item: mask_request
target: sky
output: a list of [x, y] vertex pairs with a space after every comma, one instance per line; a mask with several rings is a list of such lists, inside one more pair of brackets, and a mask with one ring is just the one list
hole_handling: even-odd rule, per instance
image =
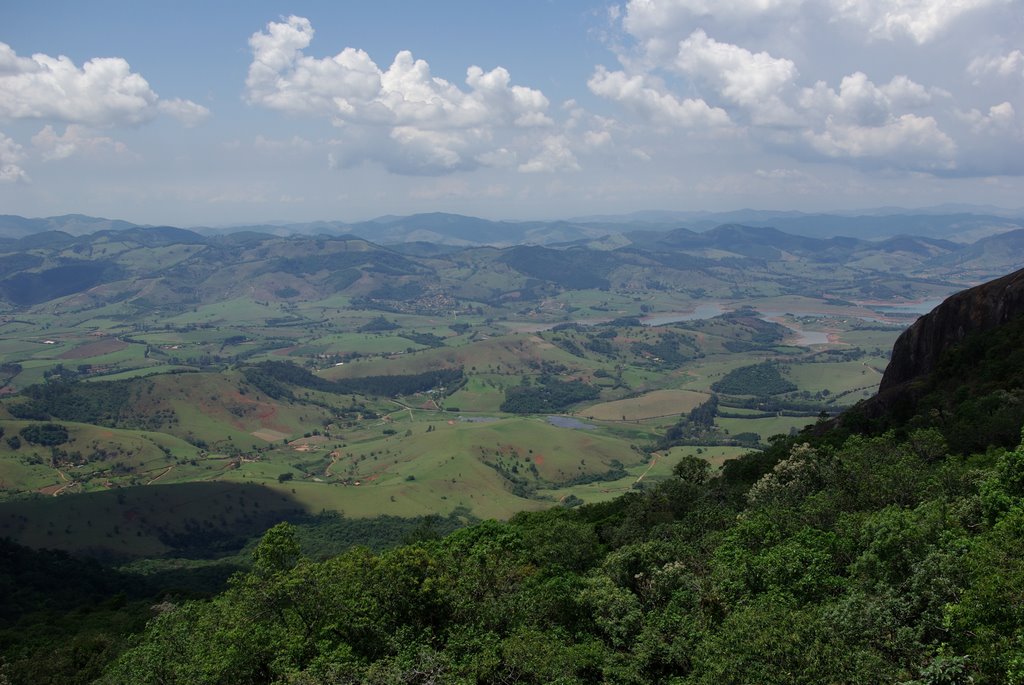
[[750, 208], [809, 211], [966, 203], [1024, 208], [1024, 0], [631, 0], [615, 3], [574, 0], [350, 2], [0, 2], [0, 213], [40, 216], [80, 213], [145, 223], [190, 226], [284, 221], [343, 220], [440, 211], [500, 219], [546, 219], [652, 210], [727, 210]]

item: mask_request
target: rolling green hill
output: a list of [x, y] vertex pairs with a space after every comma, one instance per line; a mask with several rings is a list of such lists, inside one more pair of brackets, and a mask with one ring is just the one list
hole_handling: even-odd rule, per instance
[[[886, 405], [860, 404], [833, 427], [828, 418], [875, 394], [894, 340], [913, 318], [881, 307], [929, 308], [964, 279], [983, 272], [992, 248], [979, 241], [972, 272], [945, 260], [968, 247], [914, 236], [879, 242], [801, 237], [763, 228], [727, 224], [705, 233], [682, 230], [568, 245], [397, 249], [350, 236], [242, 234], [209, 237], [180, 229], [107, 226], [83, 235], [29, 233], [0, 247], [0, 535], [33, 548], [58, 548], [181, 581], [198, 593], [245, 564], [257, 536], [279, 521], [293, 521], [310, 554], [344, 552], [331, 561], [298, 560], [288, 528], [277, 528], [256, 551], [254, 568], [211, 603], [190, 603], [179, 593], [131, 649], [123, 636], [141, 628], [146, 607], [105, 606], [52, 665], [55, 681], [74, 668], [116, 682], [387, 682], [433, 678], [436, 682], [728, 682], [727, 665], [754, 653], [768, 655], [747, 665], [758, 682], [925, 682], [929, 674], [1011, 680], [1020, 621], [999, 599], [1014, 590], [1015, 463], [1020, 434], [1019, 320], [943, 356], [941, 372]], [[19, 674], [30, 673], [54, 638], [5, 625], [0, 645]], [[407, 535], [418, 544], [382, 554], [342, 549], [367, 535], [393, 546]], [[473, 228], [456, 217], [424, 217], [415, 231], [446, 225], [453, 231]], [[481, 519], [509, 520], [482, 524], [440, 541], [433, 536]], [[992, 243], [1013, 254], [1013, 235]], [[385, 223], [399, 235], [417, 222]], [[816, 637], [839, 625], [835, 644]]]

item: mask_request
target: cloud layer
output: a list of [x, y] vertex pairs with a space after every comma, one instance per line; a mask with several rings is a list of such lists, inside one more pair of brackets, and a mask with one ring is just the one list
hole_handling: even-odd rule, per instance
[[[415, 55], [383, 8], [319, 4], [316, 22], [295, 16], [272, 20], [258, 6], [240, 6], [197, 25], [193, 7], [164, 7], [159, 30], [171, 35], [201, 28], [211, 40], [151, 40], [153, 13], [116, 17], [124, 31], [110, 31], [114, 10], [100, 7], [72, 16], [23, 3], [16, 18], [17, 49], [0, 42], [0, 201], [12, 212], [92, 211], [119, 214], [128, 206], [151, 222], [193, 216], [199, 221], [257, 220], [259, 215], [316, 218], [436, 210], [522, 218], [602, 213], [651, 208], [817, 207], [935, 204], [952, 201], [1020, 205], [1024, 184], [1024, 31], [1020, 0], [592, 0], [586, 3], [529, 3], [515, 9], [516, 22], [494, 21], [506, 8], [468, 14], [452, 4], [419, 8]], [[167, 94], [159, 73], [136, 68], [144, 62], [177, 71], [193, 91]], [[359, 22], [358, 44], [327, 39]], [[68, 57], [61, 37], [71, 35], [86, 57]], [[217, 105], [219, 117], [184, 95], [196, 92]], [[451, 41], [453, 28], [472, 33], [472, 39]], [[380, 55], [370, 48], [384, 44], [397, 46]]]
[[[588, 83], [592, 92], [657, 126], [672, 120], [694, 127], [710, 126], [707, 116], [683, 116], [683, 102], [690, 112], [716, 113], [716, 123], [732, 122], [747, 140], [767, 152], [787, 154], [797, 161], [819, 160], [865, 168], [907, 169], [939, 174], [1007, 173], [1006, 154], [996, 155], [989, 170], [977, 152], [983, 136], [1020, 130], [1017, 113], [1023, 105], [1024, 58], [1019, 49], [981, 54], [962, 61], [952, 73], [937, 64], [953, 55], [977, 51], [977, 26], [959, 35], [960, 26], [969, 22], [990, 23], [998, 34], [999, 19], [1012, 10], [1009, 0], [831, 0], [821, 4], [806, 0], [630, 0], [623, 10], [611, 13], [612, 26], [622, 32], [616, 48], [620, 69], [597, 65]], [[1016, 85], [1011, 101], [986, 81], [1011, 79]], [[1024, 173], [1024, 161], [1017, 164], [1013, 173]], [[881, 67], [882, 79], [869, 75]]]

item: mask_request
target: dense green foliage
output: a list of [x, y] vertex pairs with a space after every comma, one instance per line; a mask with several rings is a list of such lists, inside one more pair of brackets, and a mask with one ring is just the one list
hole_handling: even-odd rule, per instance
[[357, 329], [360, 332], [380, 332], [396, 330], [400, 328], [400, 326], [382, 316], [378, 316], [364, 324]]
[[378, 516], [370, 518], [349, 518], [334, 512], [323, 512], [317, 515], [290, 521], [296, 532], [296, 537], [304, 554], [314, 558], [323, 558], [336, 555], [358, 545], [380, 551], [411, 542], [439, 538], [478, 520], [462, 509], [457, 509], [447, 516], [430, 515], [407, 518], [392, 516]]
[[563, 381], [552, 375], [541, 375], [534, 384], [524, 384], [508, 388], [505, 393], [505, 399], [500, 408], [503, 411], [522, 414], [555, 412], [566, 408], [578, 402], [596, 399], [600, 393], [598, 389], [579, 380]]
[[333, 381], [322, 378], [296, 365], [286, 362], [268, 361], [245, 368], [243, 372], [248, 382], [275, 399], [292, 398], [293, 394], [288, 386], [294, 386], [338, 394], [362, 394], [388, 397], [413, 394], [444, 387], [449, 393], [463, 381], [463, 371], [459, 369], [441, 369], [415, 374], [372, 376], [339, 379]]
[[791, 392], [797, 389], [796, 385], [782, 377], [777, 364], [770, 362], [763, 362], [758, 364], [741, 367], [729, 372], [720, 380], [712, 384], [711, 388], [717, 392], [736, 395], [748, 395], [767, 396]]
[[[250, 565], [249, 557], [258, 544], [258, 537], [237, 556], [198, 561], [178, 558], [137, 560], [122, 570], [114, 570], [90, 559], [77, 558], [62, 552], [30, 549], [0, 538], [0, 665], [0, 683], [89, 684], [100, 676], [105, 667], [129, 646], [128, 637], [143, 630], [155, 612], [165, 611], [188, 597], [206, 596], [226, 589], [228, 576]], [[450, 515], [403, 518], [384, 516], [366, 519], [351, 519], [332, 513], [296, 518], [291, 528], [303, 553], [318, 559], [340, 554], [358, 544], [379, 552], [406, 543], [439, 539], [475, 520], [463, 510]]]
[[558, 250], [537, 246], [516, 246], [507, 250], [502, 258], [505, 263], [522, 273], [540, 280], [552, 282], [567, 288], [578, 289], [609, 288], [608, 272], [616, 265], [616, 258], [604, 252], [580, 249]]
[[31, 424], [20, 431], [20, 436], [30, 443], [46, 446], [54, 446], [63, 444], [67, 442], [69, 438], [69, 434], [67, 428], [63, 425], [51, 423], [44, 424]]
[[57, 381], [26, 388], [22, 393], [26, 398], [25, 402], [10, 405], [9, 410], [15, 417], [28, 419], [43, 420], [53, 417], [63, 420], [111, 426], [116, 426], [130, 409], [133, 385], [139, 381], [117, 381], [102, 383], [65, 382]]
[[690, 338], [674, 332], [664, 332], [655, 343], [641, 342], [635, 342], [630, 347], [631, 351], [635, 354], [649, 358], [658, 366], [664, 365], [673, 368], [677, 367], [685, 362], [702, 356], [697, 345]]
[[660, 450], [667, 449], [673, 446], [685, 444], [695, 444], [698, 440], [702, 444], [706, 444], [714, 439], [717, 433], [714, 421], [717, 414], [719, 400], [717, 395], [712, 395], [709, 399], [691, 410], [670, 427], [655, 448]]
[[401, 336], [417, 344], [432, 348], [437, 347], [443, 347], [445, 344], [445, 339], [432, 333], [426, 332], [403, 332]]
[[[229, 590], [212, 601], [179, 603], [157, 615], [143, 636], [108, 671], [107, 682], [162, 683], [552, 682], [571, 683], [825, 683], [960, 682], [1017, 682], [1024, 659], [1024, 607], [1012, 599], [1024, 591], [1024, 554], [1019, 543], [1024, 521], [1024, 447], [981, 461], [947, 457], [935, 431], [917, 431], [904, 443], [889, 435], [873, 438], [851, 437], [838, 447], [777, 441], [769, 455], [747, 458], [777, 463], [750, 486], [751, 471], [732, 469], [709, 481], [705, 463], [689, 458], [676, 467], [677, 477], [652, 490], [604, 504], [518, 515], [508, 523], [485, 522], [451, 535], [377, 554], [359, 548], [319, 563], [303, 557], [288, 525], [271, 530], [254, 552], [253, 570], [234, 579]], [[936, 679], [958, 671], [960, 680]]]
[[6, 299], [20, 306], [36, 304], [90, 288], [101, 283], [117, 279], [123, 275], [123, 268], [112, 262], [95, 261], [91, 262], [80, 262], [58, 266], [41, 272], [20, 272], [0, 282], [0, 293]]
[[147, 603], [139, 601], [155, 592], [153, 587], [137, 578], [113, 571], [93, 561], [76, 559], [62, 552], [29, 550], [0, 537], [0, 637], [0, 682], [21, 683], [89, 683], [101, 675], [104, 665], [125, 648], [127, 634], [143, 629], [148, 616]]

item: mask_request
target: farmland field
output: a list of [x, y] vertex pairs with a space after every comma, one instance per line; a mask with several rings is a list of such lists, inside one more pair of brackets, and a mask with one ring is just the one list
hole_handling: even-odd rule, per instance
[[[518, 511], [598, 501], [669, 478], [682, 455], [698, 456], [717, 468], [727, 459], [765, 447], [772, 434], [793, 432], [874, 392], [899, 328], [865, 304], [808, 294], [785, 283], [837, 278], [829, 269], [788, 263], [738, 270], [717, 251], [700, 274], [628, 262], [601, 276], [578, 258], [568, 266], [517, 261], [500, 250], [485, 247], [418, 262], [362, 241], [338, 241], [335, 252], [315, 253], [283, 240], [249, 250], [234, 275], [204, 263], [197, 245], [154, 247], [153, 264], [166, 269], [211, 269], [204, 295], [188, 281], [132, 280], [30, 306], [7, 316], [0, 329], [0, 500], [10, 507], [57, 507], [70, 492], [86, 496], [197, 484], [255, 487], [287, 498], [289, 506], [308, 515], [330, 510], [351, 518], [442, 514], [505, 518]], [[766, 397], [755, 385], [736, 395], [714, 390], [725, 377], [761, 363], [776, 369], [787, 392]], [[124, 526], [88, 543], [123, 552], [136, 549], [147, 554], [161, 548], [153, 531]], [[48, 531], [50, 515], [25, 516], [21, 539], [84, 545], [82, 532]], [[69, 441], [55, 446], [31, 444], [22, 436], [44, 422], [66, 427]], [[144, 270], [145, 249], [104, 243], [129, 269]], [[208, 512], [180, 504], [182, 516], [200, 521]], [[934, 286], [913, 282], [909, 291], [932, 297]], [[306, 271], [305, 261], [344, 266]], [[599, 251], [595, 264], [620, 259]]]
[[700, 392], [681, 390], [661, 390], [649, 392], [635, 398], [612, 401], [588, 407], [579, 413], [587, 418], [610, 421], [634, 421], [678, 415], [689, 411], [707, 400], [708, 395]]

